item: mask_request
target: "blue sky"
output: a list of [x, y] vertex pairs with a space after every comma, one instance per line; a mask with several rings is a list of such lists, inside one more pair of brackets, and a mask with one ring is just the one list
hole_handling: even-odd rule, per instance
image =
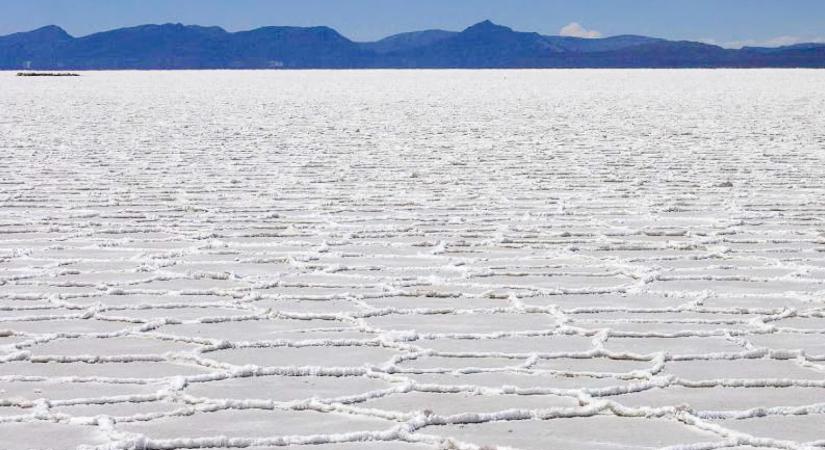
[[801, 41], [825, 41], [825, 0], [0, 0], [0, 34], [29, 30], [48, 24], [60, 25], [76, 36], [104, 30], [147, 23], [183, 22], [187, 24], [218, 25], [230, 30], [248, 29], [266, 25], [329, 25], [354, 40], [371, 40], [399, 32], [435, 28], [458, 30], [481, 20], [488, 19], [525, 31], [591, 36], [633, 33], [675, 39], [701, 40], [728, 46], [748, 44], [786, 44]]

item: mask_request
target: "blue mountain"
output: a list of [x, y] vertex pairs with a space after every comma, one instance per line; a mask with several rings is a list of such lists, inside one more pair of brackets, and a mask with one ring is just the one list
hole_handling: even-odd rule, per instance
[[641, 36], [624, 35], [598, 39], [584, 39], [517, 31], [485, 20], [460, 32], [430, 30], [399, 34], [374, 42], [354, 42], [328, 27], [267, 27], [241, 32], [228, 32], [218, 27], [187, 26], [180, 24], [146, 25], [74, 37], [55, 25], [0, 37], [0, 70], [13, 70], [227, 69], [372, 68], [655, 68], [702, 67], [794, 67], [825, 68], [825, 44], [804, 44], [774, 48], [746, 48], [733, 50], [696, 42], [674, 41]]

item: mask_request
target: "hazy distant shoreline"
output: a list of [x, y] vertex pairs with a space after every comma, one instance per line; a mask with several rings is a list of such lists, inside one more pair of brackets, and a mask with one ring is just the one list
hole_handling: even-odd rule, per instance
[[[521, 72], [563, 72], [567, 71], [590, 72], [635, 72], [652, 71], [661, 72], [672, 71], [676, 72], [683, 71], [709, 72], [720, 71], [748, 72], [787, 71], [807, 71], [820, 72], [824, 68], [808, 67], [715, 67], [711, 68], [703, 67], [655, 67], [601, 68], [583, 67], [545, 68], [525, 68], [513, 67], [511, 68], [295, 68], [273, 69], [233, 69], [229, 68], [221, 69], [89, 69], [71, 70], [72, 73], [81, 74], [108, 73], [207, 73], [212, 72], [237, 73], [250, 72], [265, 73], [332, 72], [346, 73], [373, 72], [504, 72], [512, 71]], [[0, 73], [16, 77], [20, 70], [8, 69], [0, 69]], [[43, 78], [64, 78], [46, 76]], [[50, 72], [50, 70], [44, 70], [38, 72]]]

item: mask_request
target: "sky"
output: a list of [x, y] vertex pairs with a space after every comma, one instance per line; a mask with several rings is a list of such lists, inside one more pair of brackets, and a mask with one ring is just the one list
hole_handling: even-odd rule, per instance
[[746, 45], [785, 45], [800, 42], [825, 42], [825, 0], [0, 0], [0, 35], [31, 30], [46, 25], [59, 25], [76, 37], [116, 28], [151, 23], [177, 23], [220, 26], [230, 31], [244, 30], [269, 25], [287, 25], [300, 26], [327, 25], [356, 41], [374, 40], [400, 32], [428, 29], [460, 30], [486, 19], [523, 31], [591, 37], [625, 34], [637, 34], [674, 39], [696, 40], [731, 47]]

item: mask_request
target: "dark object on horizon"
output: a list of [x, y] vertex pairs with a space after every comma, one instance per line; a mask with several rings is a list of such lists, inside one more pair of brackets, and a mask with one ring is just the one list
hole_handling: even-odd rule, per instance
[[353, 42], [329, 27], [268, 27], [233, 33], [218, 27], [185, 26], [181, 24], [149, 25], [114, 30], [75, 38], [56, 25], [0, 37], [0, 70], [41, 70], [265, 69], [469, 68], [825, 68], [825, 44], [804, 44], [774, 48], [746, 48], [735, 50], [696, 42], [676, 41], [629, 35], [595, 39], [542, 35], [537, 33], [521, 32], [485, 21], [458, 32], [432, 30], [400, 34], [370, 43]]
[[80, 74], [72, 73], [64, 73], [42, 72], [20, 72], [16, 74], [19, 77], [78, 77]]

